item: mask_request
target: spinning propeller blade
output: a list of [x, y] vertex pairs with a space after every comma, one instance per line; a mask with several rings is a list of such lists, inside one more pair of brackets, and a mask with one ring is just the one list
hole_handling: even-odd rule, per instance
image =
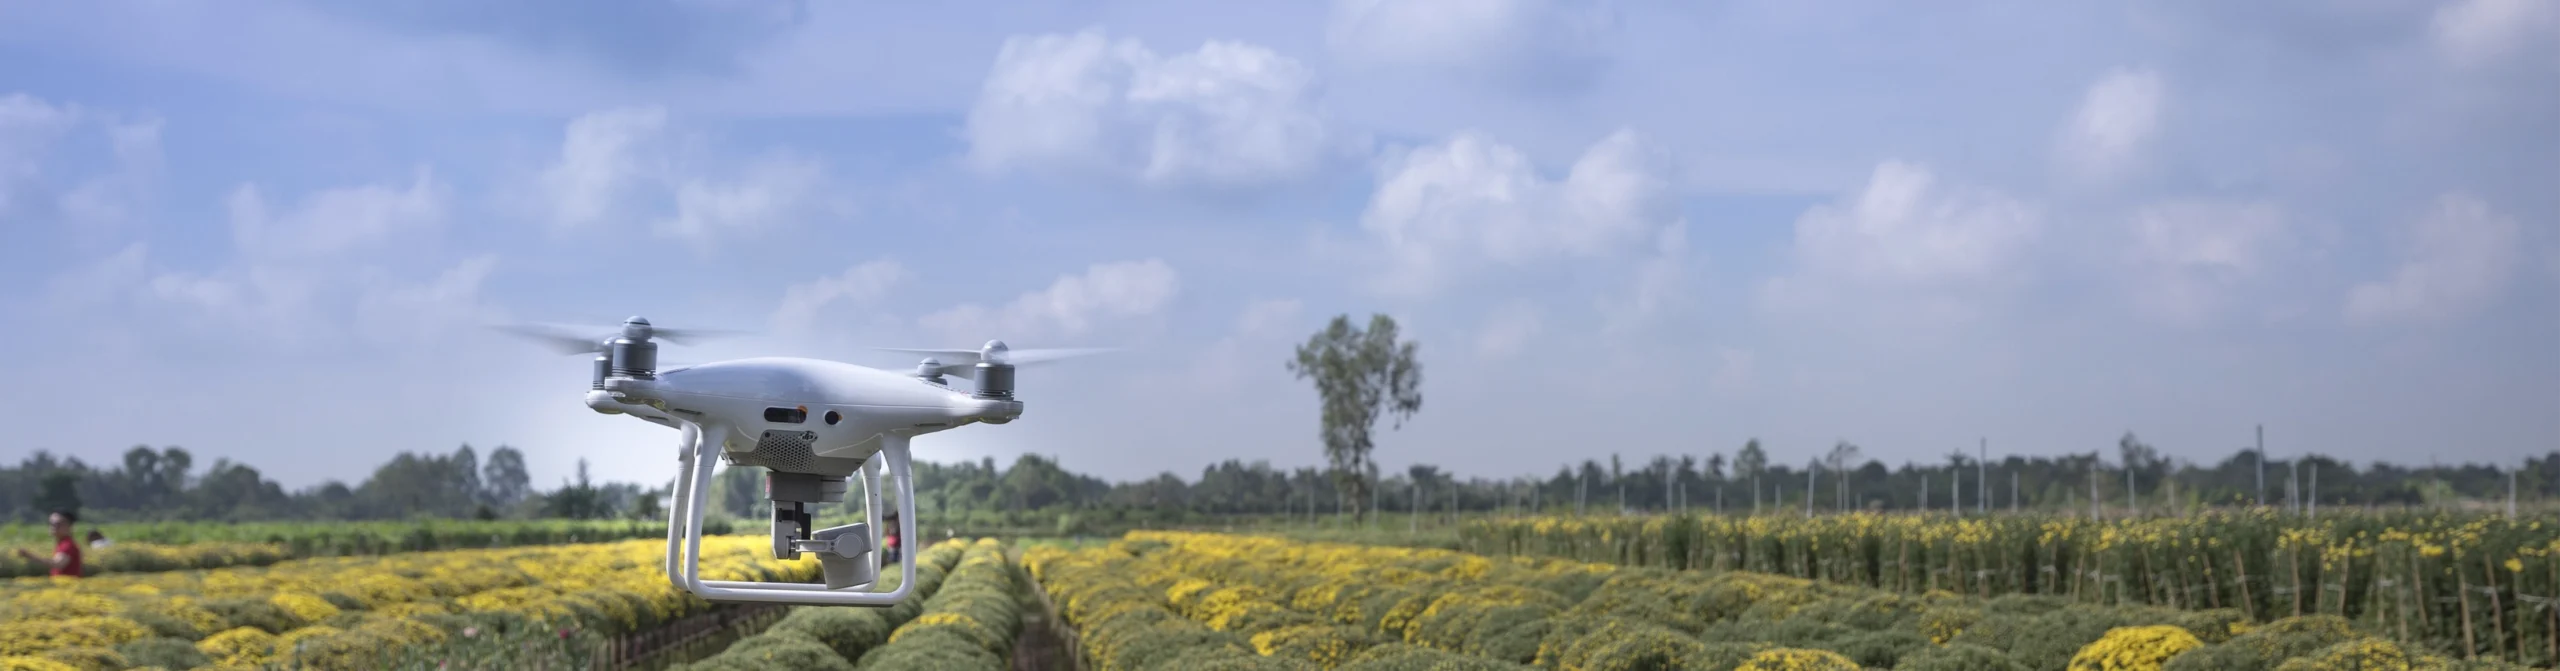
[[[981, 350], [896, 348], [875, 347], [876, 350], [922, 355], [931, 357], [941, 364], [938, 368], [942, 374], [967, 379], [974, 379], [975, 366], [984, 358]], [[1004, 349], [1001, 358], [1003, 362], [1019, 366], [1118, 351], [1118, 348], [1050, 348], [1046, 349]]]
[[[547, 349], [570, 355], [599, 353], [605, 350], [604, 343], [622, 335], [622, 330], [592, 330], [581, 327], [570, 327], [553, 324], [524, 323], [491, 325], [490, 328], [536, 341]], [[715, 329], [668, 328], [648, 326], [650, 340], [690, 346], [704, 340], [749, 335], [747, 331]]]

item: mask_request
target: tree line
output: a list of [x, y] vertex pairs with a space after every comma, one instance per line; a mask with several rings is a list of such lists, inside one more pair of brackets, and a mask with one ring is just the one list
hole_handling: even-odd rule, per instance
[[586, 461], [579, 461], [576, 477], [548, 490], [535, 487], [526, 473], [522, 451], [503, 445], [490, 451], [484, 463], [473, 446], [466, 444], [447, 454], [400, 452], [354, 486], [335, 480], [290, 492], [249, 464], [221, 458], [199, 473], [192, 453], [181, 447], [136, 446], [125, 451], [119, 463], [92, 465], [76, 457], [58, 457], [41, 449], [14, 466], [0, 466], [0, 504], [0, 520], [35, 521], [51, 510], [70, 509], [101, 521], [227, 520], [368, 520], [425, 517], [462, 519], [647, 517], [658, 514], [666, 490], [627, 483], [595, 483], [588, 477]]
[[[1330, 469], [1230, 459], [1206, 465], [1195, 476], [1168, 472], [1119, 483], [1069, 470], [1051, 456], [1027, 454], [1010, 461], [915, 462], [919, 514], [1111, 512], [1166, 517], [1347, 514], [1356, 510], [1449, 512], [1530, 511], [1595, 514], [1672, 511], [1740, 513], [1813, 510], [2087, 510], [2092, 493], [2109, 510], [2312, 501], [2315, 481], [2319, 506], [2433, 506], [2461, 500], [2505, 501], [2511, 477], [2519, 497], [2529, 502], [2560, 498], [2560, 451], [2525, 459], [2520, 469], [2486, 464], [2357, 464], [2321, 455], [2268, 458], [2261, 490], [2257, 450], [2244, 449], [2211, 463], [2174, 459], [2127, 433], [2114, 455], [2003, 456], [1984, 463], [1979, 452], [1948, 454], [1941, 462], [1888, 465], [1843, 442], [1819, 453], [1799, 452], [1783, 461], [1755, 439], [1730, 453], [1660, 454], [1633, 461], [1617, 454], [1560, 465], [1548, 476], [1460, 477], [1423, 463], [1368, 480], [1370, 487], [1355, 490]], [[199, 472], [185, 449], [134, 447], [116, 464], [102, 466], [40, 452], [0, 471], [0, 491], [26, 494], [0, 497], [0, 519], [34, 523], [48, 510], [67, 506], [101, 520], [219, 520], [465, 518], [661, 518], [670, 483], [592, 482], [583, 471], [548, 489], [533, 486], [518, 448], [499, 446], [483, 459], [467, 444], [449, 454], [400, 452], [353, 486], [335, 480], [289, 492], [248, 464], [221, 459]], [[727, 468], [713, 480], [711, 513], [749, 520], [765, 517], [759, 468]]]

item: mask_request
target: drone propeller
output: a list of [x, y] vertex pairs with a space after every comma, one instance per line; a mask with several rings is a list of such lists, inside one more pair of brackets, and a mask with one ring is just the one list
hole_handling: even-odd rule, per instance
[[991, 358], [997, 362], [1019, 366], [1117, 351], [1117, 348], [1078, 348], [1010, 349], [1000, 341], [991, 341], [986, 347], [975, 350], [895, 348], [871, 348], [884, 351], [926, 355], [938, 364], [937, 369], [940, 374], [974, 380], [975, 365]]
[[643, 319], [635, 318], [626, 322], [622, 330], [599, 333], [588, 329], [547, 324], [512, 324], [492, 325], [491, 328], [536, 341], [546, 348], [568, 355], [600, 353], [605, 351], [605, 343], [617, 337], [635, 334], [655, 340], [683, 345], [710, 339], [748, 335], [743, 331], [708, 329], [678, 329], [653, 326]]

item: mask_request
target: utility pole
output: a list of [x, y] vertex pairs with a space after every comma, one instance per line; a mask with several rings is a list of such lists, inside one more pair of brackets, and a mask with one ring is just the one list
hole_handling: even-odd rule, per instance
[[2289, 511], [2295, 514], [2301, 514], [2303, 508], [2301, 502], [2301, 495], [2300, 458], [2296, 458], [2289, 461], [2288, 502]]
[[2100, 462], [2100, 457], [2094, 452], [2089, 472], [2092, 496], [2092, 521], [2102, 520], [2101, 499], [2098, 488], [2098, 469]]

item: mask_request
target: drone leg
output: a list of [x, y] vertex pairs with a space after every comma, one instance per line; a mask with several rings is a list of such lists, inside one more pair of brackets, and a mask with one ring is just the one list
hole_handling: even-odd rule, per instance
[[699, 426], [690, 422], [681, 425], [679, 460], [679, 472], [671, 488], [668, 535], [664, 569], [672, 585], [681, 591], [685, 588], [682, 575], [678, 573], [680, 545], [685, 538], [684, 530], [688, 525], [694, 468], [702, 436]]
[[866, 459], [858, 476], [863, 485], [864, 507], [867, 531], [875, 559], [883, 549], [881, 544], [882, 536], [880, 508], [882, 504], [880, 485], [880, 459]]

